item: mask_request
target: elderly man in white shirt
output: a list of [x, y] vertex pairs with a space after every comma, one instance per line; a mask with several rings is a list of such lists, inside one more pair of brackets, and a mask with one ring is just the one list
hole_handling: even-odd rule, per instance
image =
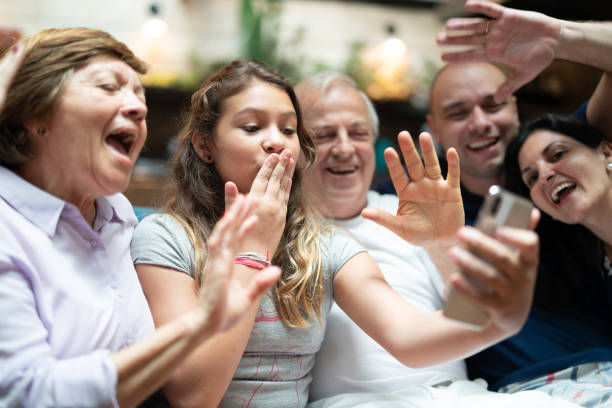
[[[427, 312], [433, 312], [442, 308], [444, 285], [443, 279], [424, 249], [410, 244], [389, 230], [361, 215], [364, 209], [374, 215], [380, 210], [395, 214], [400, 200], [395, 195], [382, 195], [369, 189], [373, 177], [375, 161], [374, 144], [378, 131], [378, 118], [370, 100], [348, 76], [333, 72], [323, 72], [302, 80], [296, 87], [306, 126], [314, 135], [318, 149], [317, 161], [305, 176], [307, 192], [313, 204], [336, 224], [349, 230], [373, 256], [390, 285], [417, 308]], [[468, 381], [463, 360], [430, 367], [414, 369], [405, 366], [396, 360], [350, 320], [338, 306], [334, 305], [329, 315], [326, 336], [314, 366], [310, 400], [313, 407], [396, 406], [425, 407], [437, 406], [442, 407], [504, 406], [511, 407], [517, 404], [536, 407], [551, 406], [573, 406], [563, 401], [554, 399], [543, 393], [527, 392], [511, 395], [487, 391], [485, 381]]]

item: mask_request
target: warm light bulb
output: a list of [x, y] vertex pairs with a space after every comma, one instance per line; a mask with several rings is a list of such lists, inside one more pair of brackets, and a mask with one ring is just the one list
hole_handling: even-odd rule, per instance
[[157, 17], [150, 17], [144, 24], [142, 28], [143, 33], [147, 36], [157, 38], [162, 36], [166, 33], [167, 29], [167, 25], [165, 21]]
[[407, 49], [406, 45], [404, 43], [401, 39], [394, 37], [386, 39], [383, 45], [383, 52], [386, 57], [393, 58], [402, 57], [406, 53]]

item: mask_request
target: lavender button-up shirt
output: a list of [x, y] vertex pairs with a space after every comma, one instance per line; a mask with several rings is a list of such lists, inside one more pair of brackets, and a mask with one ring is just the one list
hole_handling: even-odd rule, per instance
[[117, 406], [115, 392], [117, 380], [116, 368], [109, 359], [109, 353], [131, 344], [154, 330], [153, 321], [131, 260], [130, 245], [133, 229], [137, 221], [128, 200], [120, 194], [96, 199], [97, 213], [92, 230], [75, 206], [59, 199], [34, 186], [0, 165], [0, 406], [73, 407], [95, 407]]

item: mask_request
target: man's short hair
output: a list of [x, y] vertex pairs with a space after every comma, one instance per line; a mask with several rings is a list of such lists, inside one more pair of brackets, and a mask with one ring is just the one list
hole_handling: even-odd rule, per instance
[[365, 104], [373, 135], [375, 140], [377, 139], [379, 132], [379, 119], [377, 113], [373, 104], [369, 97], [360, 89], [352, 78], [342, 73], [334, 71], [323, 71], [316, 74], [306, 77], [299, 82], [298, 87], [308, 86], [316, 88], [323, 94], [329, 89], [334, 82], [341, 82], [356, 90]]

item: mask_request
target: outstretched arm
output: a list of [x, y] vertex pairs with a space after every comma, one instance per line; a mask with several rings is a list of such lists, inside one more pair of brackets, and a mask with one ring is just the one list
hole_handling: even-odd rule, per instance
[[464, 248], [453, 248], [453, 256], [460, 267], [480, 283], [476, 288], [469, 281], [457, 276], [451, 280], [452, 284], [474, 301], [480, 303], [490, 316], [489, 324], [481, 331], [474, 331], [444, 317], [440, 312], [424, 313], [414, 308], [389, 287], [372, 258], [366, 253], [357, 254], [341, 268], [334, 280], [334, 297], [339, 306], [366, 332], [400, 361], [411, 367], [420, 367], [467, 357], [518, 332], [527, 318], [531, 305], [538, 261], [538, 237], [533, 231], [504, 228], [493, 238], [473, 229], [462, 230], [458, 238]]
[[239, 285], [232, 278], [234, 267], [234, 258], [247, 234], [257, 221], [256, 217], [250, 215], [250, 205], [245, 198], [240, 198], [235, 205], [217, 224], [208, 240], [208, 252], [207, 272], [199, 296], [199, 302], [146, 338], [132, 346], [113, 353], [110, 357], [117, 369], [117, 400], [120, 406], [134, 406], [143, 400], [166, 382], [170, 374], [197, 346], [217, 333], [231, 328], [241, 321], [278, 278], [280, 271], [276, 267], [269, 268], [256, 276], [244, 285]]
[[[468, 0], [465, 5], [466, 10], [485, 15], [485, 18], [451, 18], [446, 23], [446, 32], [439, 34], [437, 40], [438, 44], [447, 45], [475, 46], [474, 49], [457, 52], [445, 52], [442, 57], [446, 62], [477, 61], [488, 61], [500, 63], [512, 68], [514, 72], [496, 92], [495, 101], [501, 101], [534, 78], [541, 72], [555, 59], [562, 59], [593, 66], [607, 73], [612, 72], [612, 22], [575, 22], [556, 19], [540, 13], [511, 9], [490, 1], [480, 0]], [[462, 34], [454, 34], [459, 30]]]
[[610, 102], [612, 99], [612, 73], [606, 71], [602, 76], [596, 89], [590, 99], [587, 106], [587, 120], [589, 124], [603, 132], [607, 136], [612, 139], [612, 116], [610, 113]]
[[407, 241], [419, 245], [429, 241], [453, 238], [457, 230], [464, 225], [464, 213], [461, 197], [459, 177], [459, 159], [455, 150], [451, 148], [447, 153], [448, 173], [446, 180], [442, 175], [439, 163], [431, 136], [426, 133], [421, 133], [419, 140], [423, 158], [423, 162], [408, 131], [403, 131], [398, 134], [398, 141], [408, 172], [405, 171], [395, 150], [391, 148], [385, 149], [385, 158], [393, 184], [399, 198], [397, 214], [393, 215], [377, 208], [367, 208], [362, 211], [363, 216], [389, 229]]

